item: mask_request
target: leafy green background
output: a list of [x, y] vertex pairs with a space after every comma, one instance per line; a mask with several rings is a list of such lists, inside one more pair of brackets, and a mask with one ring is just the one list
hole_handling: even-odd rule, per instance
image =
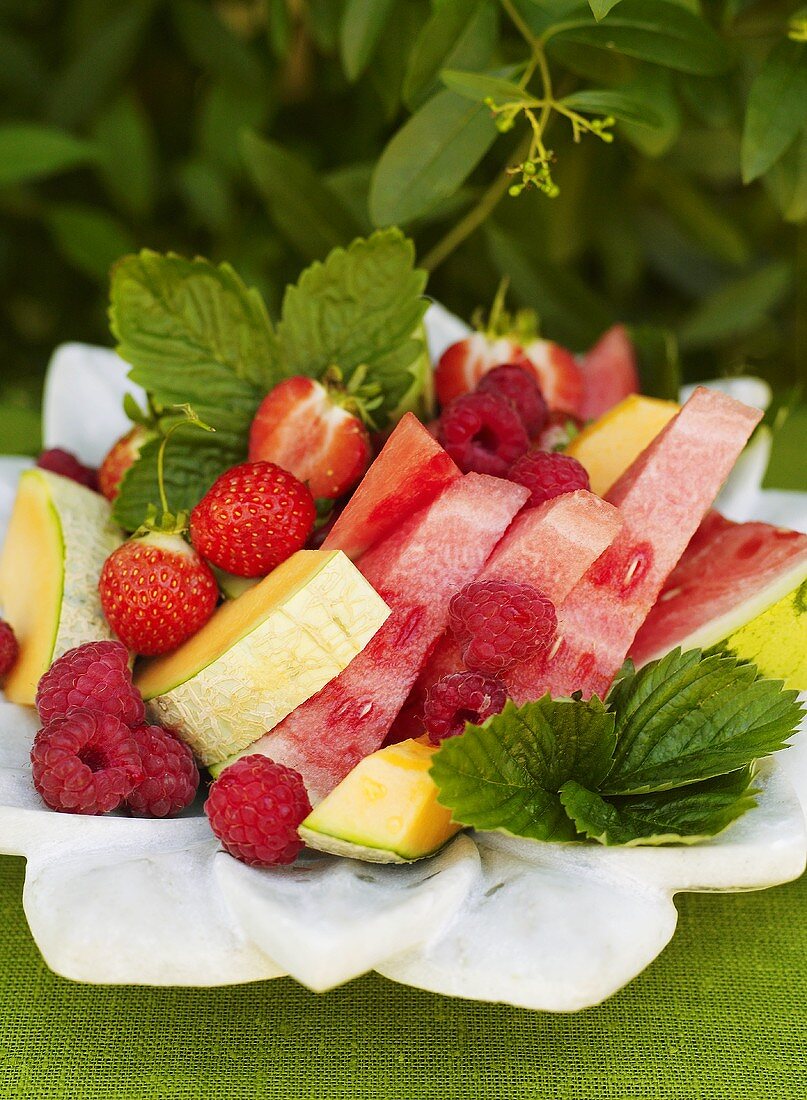
[[[283, 288], [309, 262], [377, 225], [399, 222], [416, 242], [420, 261], [433, 268], [429, 291], [464, 316], [491, 299], [503, 273], [510, 274], [512, 303], [536, 308], [546, 334], [582, 350], [614, 319], [649, 326], [643, 345], [659, 358], [673, 333], [687, 378], [742, 372], [762, 374], [785, 396], [807, 375], [807, 46], [800, 3], [760, 0], [376, 0], [0, 0], [0, 435], [3, 451], [35, 447], [42, 377], [52, 346], [67, 339], [109, 342], [106, 309], [109, 266], [121, 255], [141, 246], [228, 261], [277, 316]], [[592, 119], [608, 112], [616, 119], [610, 144], [587, 132], [575, 143], [570, 121], [553, 110], [545, 134], [560, 195], [551, 199], [532, 187], [510, 198], [505, 168], [523, 159], [528, 126], [521, 115], [509, 132], [498, 132], [476, 75], [441, 79], [440, 72], [488, 74], [507, 87], [520, 79], [531, 54], [524, 32], [541, 41], [556, 100]], [[792, 460], [785, 450], [773, 474], [788, 483]], [[791, 439], [803, 433], [804, 419], [793, 420]], [[540, 70], [528, 90], [541, 97]]]

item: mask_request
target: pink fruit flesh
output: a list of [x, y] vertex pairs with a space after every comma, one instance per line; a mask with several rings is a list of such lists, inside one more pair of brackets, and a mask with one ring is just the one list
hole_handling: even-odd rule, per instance
[[[807, 535], [757, 522], [736, 524], [711, 511], [668, 579], [663, 591], [638, 633], [629, 654], [639, 666], [665, 653], [697, 632], [708, 634], [712, 645], [726, 636], [719, 622], [739, 604], [760, 600], [758, 613], [799, 584], [807, 570]], [[778, 591], [778, 595], [765, 598], [768, 589]]]
[[469, 474], [450, 484], [437, 499], [362, 558], [359, 569], [390, 606], [393, 613], [364, 650], [338, 676], [251, 748], [302, 773], [312, 802], [327, 795], [362, 758], [380, 747], [433, 645], [445, 629], [451, 595], [476, 577], [488, 556], [525, 501], [526, 489], [486, 475]]
[[429, 503], [448, 485], [461, 476], [461, 472], [439, 444], [413, 414], [407, 413], [398, 424], [333, 526], [321, 548], [325, 550], [342, 550], [354, 561], [372, 546], [379, 542], [415, 512]]
[[580, 416], [585, 420], [596, 419], [631, 394], [639, 392], [639, 381], [634, 347], [624, 325], [614, 325], [603, 334], [595, 345], [586, 354], [579, 365], [585, 382]]
[[572, 591], [562, 609], [562, 631], [545, 664], [540, 691], [534, 686], [527, 697], [517, 692], [514, 697], [518, 704], [547, 690], [559, 697], [580, 689], [586, 696], [605, 693], [663, 586], [719, 490], [762, 414], [727, 396], [699, 387], [685, 406], [612, 488], [607, 499], [619, 508], [624, 525], [614, 542]]

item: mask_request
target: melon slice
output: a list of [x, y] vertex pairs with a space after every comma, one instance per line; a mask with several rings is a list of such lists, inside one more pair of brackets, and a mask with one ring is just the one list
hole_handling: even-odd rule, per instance
[[53, 661], [77, 645], [113, 637], [102, 612], [97, 586], [104, 561], [122, 542], [123, 534], [112, 522], [110, 505], [102, 496], [66, 478], [35, 467], [22, 474], [0, 562], [0, 607], [15, 631], [20, 644], [20, 657], [5, 683], [5, 695], [12, 702], [33, 706], [38, 682]]
[[597, 420], [582, 430], [567, 446], [566, 452], [578, 460], [588, 472], [592, 491], [601, 496], [605, 495], [625, 471], [680, 410], [680, 406], [673, 402], [635, 395], [626, 398]]
[[628, 396], [639, 392], [639, 381], [635, 351], [627, 331], [623, 325], [617, 324], [607, 330], [581, 360], [580, 365], [584, 381], [584, 390], [580, 415], [584, 421], [600, 417]]
[[339, 552], [299, 551], [255, 586], [222, 605], [200, 631], [172, 654], [148, 662], [135, 680], [153, 718], [178, 732], [205, 765], [217, 764], [253, 742], [340, 673], [366, 645], [387, 619], [390, 609], [347, 558]]
[[807, 582], [807, 535], [758, 522], [736, 524], [713, 512], [707, 517], [677, 565], [631, 647], [630, 655], [637, 664], [644, 664], [679, 646], [685, 649], [710, 647], [719, 643], [745, 659], [753, 659], [767, 677], [786, 679], [790, 688], [807, 689], [807, 619], [803, 588]]
[[529, 495], [521, 486], [485, 475], [468, 474], [451, 483], [427, 508], [416, 514], [397, 532], [380, 543], [361, 559], [361, 572], [393, 609], [391, 616], [364, 651], [339, 676], [246, 752], [259, 752], [301, 772], [313, 803], [323, 798], [365, 757], [380, 747], [430, 651], [447, 626], [449, 600], [456, 591], [477, 576], [486, 559]]
[[300, 835], [308, 847], [336, 855], [377, 863], [402, 863], [426, 857], [434, 853], [463, 827], [451, 821], [451, 812], [437, 803], [437, 788], [429, 773], [436, 746], [410, 740], [377, 751], [363, 759], [313, 811], [300, 826]]
[[356, 561], [366, 550], [389, 534], [410, 516], [433, 500], [447, 485], [461, 476], [460, 470], [440, 445], [412, 413], [406, 413], [399, 422], [325, 539], [322, 548], [328, 550], [341, 550]]
[[617, 538], [574, 589], [565, 602], [558, 640], [545, 663], [543, 689], [562, 697], [580, 689], [585, 696], [604, 694], [622, 663], [637, 632], [746, 443], [762, 414], [719, 392], [698, 388], [676, 417], [644, 451], [612, 489], [607, 499], [619, 508], [624, 525]]

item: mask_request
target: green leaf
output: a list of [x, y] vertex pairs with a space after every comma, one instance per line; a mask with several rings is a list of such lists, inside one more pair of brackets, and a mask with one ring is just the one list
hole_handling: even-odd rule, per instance
[[675, 172], [666, 165], [648, 170], [646, 183], [656, 194], [675, 220], [701, 248], [726, 263], [740, 266], [748, 263], [751, 253], [746, 227], [735, 220], [726, 210], [726, 204], [718, 201], [705, 189], [697, 186], [689, 179]]
[[201, 159], [192, 159], [179, 166], [176, 171], [177, 188], [183, 196], [188, 207], [189, 216], [196, 219], [198, 223], [216, 232], [220, 232], [226, 227], [232, 216], [232, 197], [227, 178], [221, 167], [215, 164], [211, 164]]
[[446, 69], [441, 72], [440, 76], [443, 84], [452, 91], [477, 103], [483, 103], [486, 99], [491, 98], [498, 103], [513, 101], [527, 100], [531, 98], [517, 83], [483, 73], [465, 72]]
[[680, 360], [676, 338], [670, 330], [654, 325], [629, 326], [631, 341], [637, 354], [641, 394], [667, 400], [678, 401], [682, 381]]
[[348, 0], [341, 21], [339, 38], [340, 52], [345, 73], [351, 82], [355, 82], [362, 74], [371, 60], [385, 23], [390, 13], [394, 0], [374, 0], [370, 3], [365, 0]]
[[779, 305], [791, 289], [793, 275], [789, 264], [783, 261], [775, 261], [755, 273], [730, 281], [705, 298], [683, 322], [678, 333], [681, 344], [687, 348], [704, 347], [716, 342], [734, 338], [752, 331], [762, 324], [771, 311]]
[[243, 138], [244, 160], [253, 183], [266, 202], [273, 219], [282, 233], [306, 260], [322, 258], [334, 247], [347, 244], [361, 232], [361, 226], [323, 179], [308, 163], [276, 143], [264, 140], [253, 133], [246, 133]]
[[552, 42], [556, 38], [614, 51], [645, 61], [680, 71], [698, 74], [717, 74], [727, 67], [729, 58], [723, 41], [701, 17], [668, 0], [622, 0], [617, 10], [602, 23], [572, 20], [558, 24], [558, 30], [546, 32]]
[[671, 74], [666, 70], [648, 65], [641, 65], [634, 79], [622, 87], [622, 91], [639, 101], [658, 118], [658, 124], [652, 127], [636, 124], [630, 120], [624, 120], [621, 129], [622, 134], [646, 157], [657, 158], [666, 153], [676, 142], [681, 131], [682, 120], [680, 107], [677, 99]]
[[102, 180], [114, 202], [123, 210], [141, 218], [151, 214], [156, 197], [158, 173], [156, 145], [150, 119], [134, 95], [125, 93], [112, 101], [98, 117], [93, 129], [93, 138], [98, 147], [100, 160], [99, 169]]
[[76, 268], [99, 282], [105, 283], [112, 264], [135, 247], [135, 242], [130, 232], [117, 218], [105, 211], [85, 204], [58, 204], [47, 211], [45, 218], [58, 247], [67, 260]]
[[231, 174], [240, 174], [243, 170], [242, 150], [238, 140], [244, 130], [257, 130], [265, 124], [270, 110], [270, 102], [263, 89], [253, 89], [219, 81], [211, 87], [203, 102], [198, 115], [198, 144], [205, 159], [224, 168]]
[[748, 100], [741, 149], [742, 175], [745, 183], [749, 183], [763, 174], [781, 157], [807, 122], [807, 43], [782, 40], [772, 50], [752, 85]]
[[215, 13], [215, 7], [197, 0], [174, 0], [171, 6], [178, 34], [191, 58], [202, 68], [215, 77], [236, 87], [259, 88], [263, 82], [264, 72], [261, 64], [250, 46], [234, 34]]
[[460, 187], [495, 141], [497, 131], [488, 109], [447, 90], [433, 97], [396, 133], [381, 155], [374, 173], [370, 195], [370, 212], [375, 225], [405, 224], [424, 214]]
[[588, 89], [573, 93], [561, 99], [560, 103], [571, 109], [582, 113], [612, 116], [620, 121], [631, 122], [637, 125], [658, 128], [663, 125], [662, 116], [640, 98], [627, 92], [623, 89]]
[[760, 679], [755, 665], [739, 663], [734, 657], [715, 655], [702, 658], [699, 649], [683, 653], [678, 649], [636, 671], [629, 661], [613, 684], [606, 701], [616, 717], [616, 749], [613, 766], [600, 789], [602, 793], [626, 795], [665, 790], [734, 771], [757, 759], [784, 747], [804, 714], [794, 691], [783, 691], [780, 682]]
[[90, 163], [97, 159], [98, 152], [95, 146], [62, 131], [36, 124], [10, 123], [0, 126], [0, 186], [29, 182]]
[[403, 98], [408, 107], [414, 110], [439, 90], [439, 78], [442, 70], [476, 70], [484, 68], [490, 62], [498, 31], [498, 17], [496, 7], [488, 0], [442, 0], [434, 9], [431, 16], [423, 25], [409, 55], [403, 89]]
[[482, 829], [492, 829], [541, 840], [575, 840], [575, 829], [565, 815], [558, 792], [571, 778], [596, 787], [607, 771], [614, 746], [614, 721], [596, 697], [587, 702], [546, 698], [519, 708], [509, 701], [502, 713], [489, 719], [483, 726], [467, 725], [465, 734], [445, 740], [434, 756], [430, 773], [439, 789], [438, 802], [451, 809], [453, 820]]
[[604, 798], [574, 781], [570, 781], [561, 788], [560, 796], [563, 807], [580, 833], [605, 845], [657, 845], [675, 843], [695, 843], [720, 833], [730, 824], [756, 805], [755, 791], [751, 788], [752, 770], [745, 768], [730, 774], [674, 790], [631, 797]]
[[786, 221], [796, 223], [807, 220], [807, 128], [790, 148], [763, 178], [763, 182]]
[[589, 5], [595, 18], [598, 22], [605, 18], [610, 11], [621, 1], [619, 0], [589, 0]]
[[323, 263], [313, 263], [302, 275], [297, 285], [288, 287], [283, 300], [282, 317], [276, 332], [285, 373], [320, 376], [332, 365], [338, 366], [348, 381], [359, 367], [367, 367], [367, 380], [381, 387], [382, 404], [374, 413], [383, 428], [384, 416], [394, 409], [412, 383], [411, 371], [422, 349], [422, 340], [413, 338], [428, 304], [422, 296], [427, 276], [414, 267], [414, 245], [397, 229], [376, 232], [368, 240], [354, 240], [347, 249], [334, 249]]

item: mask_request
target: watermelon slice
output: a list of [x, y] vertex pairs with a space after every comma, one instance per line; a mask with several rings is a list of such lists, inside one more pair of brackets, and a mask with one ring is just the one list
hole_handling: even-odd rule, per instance
[[[604, 694], [622, 663], [637, 632], [746, 443], [762, 414], [723, 394], [700, 388], [615, 484], [607, 499], [619, 508], [624, 524], [620, 534], [570, 594], [563, 606], [561, 634], [545, 665], [539, 692], [537, 680], [529, 698], [548, 690], [555, 696], [563, 696], [580, 689], [585, 695]], [[515, 695], [516, 703], [525, 701], [524, 696]]]
[[639, 392], [639, 381], [635, 351], [626, 328], [618, 324], [608, 329], [582, 359], [580, 365], [584, 380], [584, 391], [582, 400], [581, 415], [584, 420], [597, 419], [628, 396]]
[[520, 486], [485, 475], [468, 474], [450, 484], [437, 499], [362, 558], [359, 570], [393, 610], [389, 618], [366, 647], [341, 674], [246, 751], [262, 753], [301, 772], [313, 801], [325, 797], [363, 757], [379, 748], [411, 688], [429, 652], [446, 627], [450, 597], [475, 577], [529, 494]]
[[[724, 644], [742, 657], [757, 660], [766, 676], [790, 679], [789, 686], [805, 690], [807, 682], [795, 682], [807, 658], [807, 610], [796, 596], [807, 580], [807, 535], [758, 522], [736, 524], [713, 512], [707, 517], [669, 578], [662, 593], [636, 637], [629, 655], [641, 665], [679, 645], [685, 649]], [[764, 636], [750, 625], [756, 620], [771, 613], [781, 602], [780, 622]]]
[[449, 484], [461, 476], [461, 472], [442, 447], [412, 413], [406, 413], [397, 425], [322, 544], [323, 550], [342, 550], [354, 561], [369, 548], [380, 541], [416, 511], [428, 504]]

